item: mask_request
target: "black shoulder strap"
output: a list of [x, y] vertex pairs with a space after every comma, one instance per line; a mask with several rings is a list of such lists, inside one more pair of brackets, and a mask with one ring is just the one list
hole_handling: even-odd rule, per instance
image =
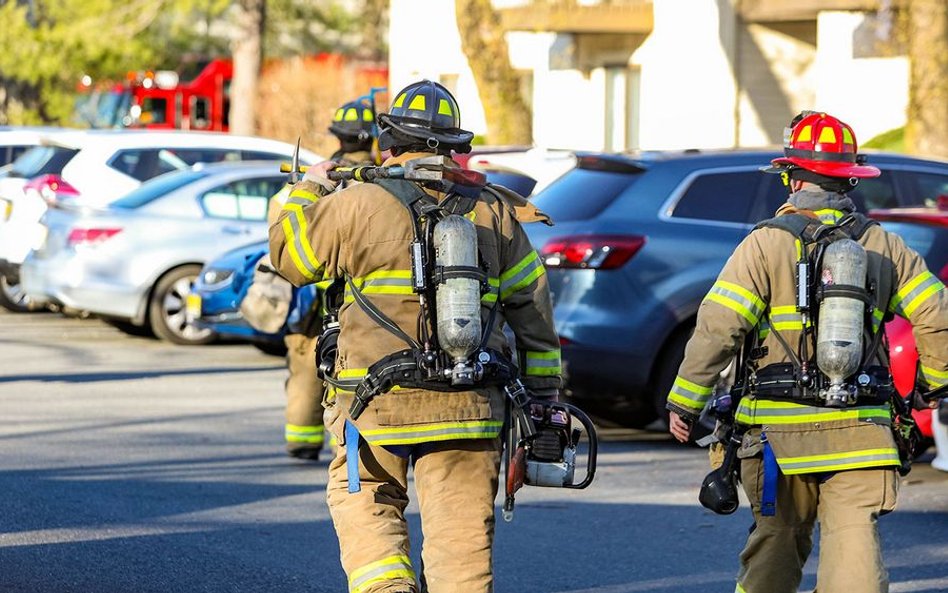
[[393, 195], [414, 214], [416, 211], [416, 204], [420, 202], [430, 204], [437, 204], [436, 200], [415, 183], [404, 179], [377, 179], [371, 182], [378, 185]]
[[793, 213], [775, 217], [762, 221], [755, 226], [753, 230], [764, 228], [777, 228], [783, 230], [803, 239], [807, 242], [811, 242], [816, 229], [821, 223], [817, 220], [801, 214]]
[[878, 221], [869, 218], [858, 212], [852, 212], [843, 219], [838, 226], [849, 226], [848, 232], [851, 238], [858, 241], [870, 227], [878, 225]]

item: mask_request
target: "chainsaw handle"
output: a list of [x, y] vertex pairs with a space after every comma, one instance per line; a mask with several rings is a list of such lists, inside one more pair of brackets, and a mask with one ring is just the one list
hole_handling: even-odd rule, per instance
[[598, 453], [598, 438], [595, 426], [591, 419], [580, 409], [573, 405], [562, 402], [556, 402], [553, 406], [561, 406], [569, 412], [573, 418], [577, 418], [586, 431], [589, 442], [587, 454], [587, 458], [586, 475], [582, 481], [576, 484], [563, 485], [565, 488], [574, 489], [586, 489], [593, 481], [595, 476]]

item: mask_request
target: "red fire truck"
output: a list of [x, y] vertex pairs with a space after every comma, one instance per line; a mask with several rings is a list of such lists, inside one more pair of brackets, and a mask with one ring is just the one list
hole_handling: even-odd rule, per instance
[[94, 86], [91, 80], [85, 78], [79, 88], [85, 96], [77, 111], [77, 118], [94, 128], [112, 128], [119, 127], [134, 128], [227, 131], [228, 123], [230, 85], [233, 74], [233, 66], [230, 60], [216, 59], [206, 63], [190, 81], [181, 83], [179, 74], [174, 71], [157, 71], [129, 72], [124, 82]]

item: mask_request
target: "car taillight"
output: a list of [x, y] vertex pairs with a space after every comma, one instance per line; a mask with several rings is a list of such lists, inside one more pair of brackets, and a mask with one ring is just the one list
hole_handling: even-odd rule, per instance
[[608, 270], [619, 268], [640, 250], [646, 240], [645, 236], [629, 235], [585, 235], [551, 239], [541, 250], [541, 259], [547, 268], [583, 268]]
[[79, 191], [64, 180], [59, 175], [45, 174], [32, 179], [24, 185], [24, 190], [32, 190], [37, 192], [48, 204], [52, 204], [63, 198], [74, 198], [79, 196]]
[[75, 228], [70, 231], [66, 242], [70, 246], [90, 246], [98, 244], [112, 237], [121, 232], [122, 228]]

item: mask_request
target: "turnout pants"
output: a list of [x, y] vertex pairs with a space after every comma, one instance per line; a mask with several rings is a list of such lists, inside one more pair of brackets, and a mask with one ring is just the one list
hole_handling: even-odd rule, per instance
[[285, 435], [287, 449], [290, 453], [302, 449], [321, 449], [324, 440], [322, 400], [324, 387], [322, 381], [317, 378], [316, 372], [315, 351], [316, 337], [308, 337], [302, 334], [287, 334], [284, 338], [287, 349], [287, 364], [290, 375], [285, 384], [287, 399], [285, 414], [286, 418]]
[[410, 450], [424, 538], [422, 553], [423, 571], [411, 565], [409, 539], [404, 511], [409, 501], [407, 475], [410, 459], [384, 448], [363, 443], [359, 449], [360, 492], [348, 493], [346, 446], [339, 446], [330, 465], [327, 498], [340, 546], [342, 566], [347, 574], [350, 593], [489, 593], [493, 591], [491, 554], [494, 532], [494, 500], [497, 492], [501, 444], [499, 439], [474, 439], [431, 443], [398, 449]]
[[819, 521], [821, 534], [817, 584], [818, 593], [887, 593], [888, 577], [884, 567], [877, 525], [878, 517], [894, 509], [897, 495], [897, 477], [894, 468], [874, 468], [843, 471], [829, 474], [778, 475], [775, 516], [762, 516], [760, 512], [763, 483], [763, 463], [759, 457], [742, 460], [741, 474], [744, 489], [751, 503], [755, 522], [740, 557], [741, 564], [736, 591], [740, 593], [796, 593], [802, 577], [802, 569], [813, 546], [812, 535], [815, 522]]

